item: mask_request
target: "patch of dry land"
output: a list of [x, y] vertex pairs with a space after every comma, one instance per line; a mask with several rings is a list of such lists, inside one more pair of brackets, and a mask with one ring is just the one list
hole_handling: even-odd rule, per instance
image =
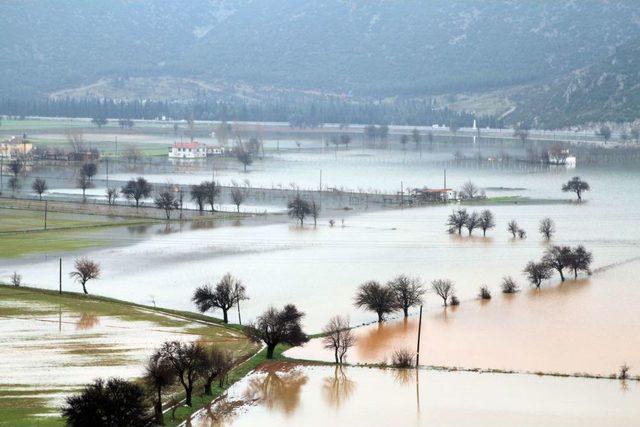
[[107, 299], [68, 293], [58, 294], [54, 292], [21, 287], [0, 286], [0, 340], [3, 350], [3, 362], [0, 367], [0, 425], [23, 426], [63, 425], [58, 411], [65, 398], [96, 378], [115, 376], [134, 379], [142, 376], [145, 359], [166, 340], [200, 340], [222, 346], [233, 351], [239, 356], [254, 352], [255, 348], [239, 330], [216, 323], [213, 319], [188, 313], [170, 312]]

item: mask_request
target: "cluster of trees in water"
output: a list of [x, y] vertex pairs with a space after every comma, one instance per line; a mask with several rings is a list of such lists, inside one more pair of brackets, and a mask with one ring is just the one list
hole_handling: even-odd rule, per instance
[[275, 97], [258, 103], [251, 103], [242, 101], [214, 99], [192, 102], [144, 101], [135, 100], [129, 101], [106, 99], [38, 99], [24, 100], [5, 98], [0, 98], [0, 114], [19, 118], [29, 116], [54, 117], [73, 117], [94, 118], [94, 124], [101, 126], [107, 123], [106, 119], [120, 119], [119, 123], [120, 127], [131, 127], [133, 123], [129, 119], [156, 119], [163, 118], [172, 120], [261, 121], [287, 122], [296, 127], [318, 127], [326, 123], [374, 123], [406, 125], [424, 125], [441, 124], [459, 126], [470, 126], [474, 118], [480, 126], [501, 127], [502, 123], [498, 118], [491, 116], [478, 116], [471, 113], [453, 111], [447, 108], [434, 108], [430, 99], [400, 99], [392, 101], [368, 100], [355, 101], [334, 99], [318, 100], [283, 97]]

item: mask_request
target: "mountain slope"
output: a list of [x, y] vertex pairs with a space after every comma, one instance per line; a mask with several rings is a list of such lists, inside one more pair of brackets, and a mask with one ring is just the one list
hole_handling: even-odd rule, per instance
[[93, 84], [101, 79], [170, 77], [289, 88], [353, 93], [373, 96], [396, 95], [421, 95], [468, 90], [478, 90], [539, 81], [585, 66], [612, 53], [614, 48], [639, 34], [640, 12], [636, 1], [472, 0], [389, 1], [385, 0], [237, 0], [233, 1], [199, 0], [182, 1], [128, 0], [26, 0], [0, 2], [0, 66], [4, 73], [0, 83], [0, 95], [15, 97], [38, 96], [58, 90]]
[[590, 66], [573, 72], [562, 78], [556, 79], [546, 84], [528, 88], [515, 97], [518, 107], [507, 119], [511, 121], [526, 121], [535, 126], [552, 128], [592, 122], [596, 123], [609, 121], [630, 122], [640, 119], [640, 39], [619, 47], [614, 54]]

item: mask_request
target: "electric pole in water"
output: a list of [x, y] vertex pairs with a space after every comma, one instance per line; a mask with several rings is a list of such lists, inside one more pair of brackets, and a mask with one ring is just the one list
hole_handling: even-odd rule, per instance
[[61, 295], [62, 291], [62, 258], [59, 258], [59, 292]]

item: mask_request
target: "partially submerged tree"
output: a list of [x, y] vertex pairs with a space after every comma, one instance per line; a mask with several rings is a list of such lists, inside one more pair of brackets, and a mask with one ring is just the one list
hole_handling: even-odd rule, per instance
[[206, 195], [205, 190], [202, 184], [197, 184], [191, 186], [190, 192], [191, 200], [195, 202], [197, 206], [200, 213], [202, 213], [204, 209], [204, 206], [206, 202]]
[[495, 221], [493, 213], [490, 210], [486, 209], [480, 213], [479, 222], [479, 227], [483, 232], [483, 236], [486, 236], [486, 231], [495, 227]]
[[82, 191], [83, 202], [86, 201], [86, 190], [93, 187], [93, 183], [91, 181], [90, 177], [85, 173], [84, 169], [81, 169], [77, 178], [77, 187], [81, 189]]
[[523, 271], [527, 276], [529, 282], [539, 288], [544, 280], [546, 280], [552, 277], [552, 270], [550, 266], [544, 262], [538, 262], [530, 261], [525, 267]]
[[289, 217], [297, 220], [303, 227], [305, 217], [311, 214], [311, 209], [309, 203], [300, 196], [300, 194], [296, 194], [293, 199], [290, 200], [287, 205], [288, 213]]
[[505, 276], [502, 280], [501, 286], [502, 292], [506, 294], [510, 294], [518, 292], [519, 288], [517, 282], [510, 276]]
[[311, 215], [314, 221], [314, 227], [318, 226], [317, 225], [317, 219], [318, 219], [320, 215], [321, 207], [319, 203], [314, 200], [313, 198], [309, 204], [310, 215]]
[[596, 133], [596, 135], [601, 137], [601, 139], [602, 137], [605, 144], [606, 144], [611, 137], [612, 133], [612, 131], [610, 127], [606, 125], [602, 125]]
[[340, 364], [344, 363], [346, 355], [350, 347], [355, 346], [356, 338], [351, 329], [347, 318], [340, 316], [334, 316], [329, 321], [322, 329], [323, 335], [322, 341], [325, 349], [333, 350], [334, 354], [335, 363]]
[[518, 224], [515, 220], [511, 220], [508, 224], [507, 229], [512, 235], [514, 239], [515, 239], [518, 234], [519, 228]]
[[412, 278], [405, 275], [398, 275], [386, 284], [393, 291], [397, 304], [403, 309], [404, 317], [408, 317], [409, 308], [423, 304], [423, 296], [426, 291], [418, 278]]
[[152, 186], [144, 177], [139, 177], [135, 180], [131, 179], [122, 187], [121, 192], [127, 199], [134, 199], [136, 208], [139, 208], [140, 200], [149, 197], [152, 191]]
[[45, 180], [40, 178], [36, 178], [32, 184], [32, 190], [39, 196], [39, 200], [42, 200], [42, 194], [46, 192], [48, 188], [47, 184]]
[[243, 189], [237, 186], [233, 186], [235, 187], [231, 190], [231, 197], [233, 204], [236, 206], [238, 214], [240, 211], [240, 207], [243, 202], [244, 202], [245, 198], [245, 193]]
[[198, 343], [185, 343], [178, 341], [168, 341], [163, 344], [159, 351], [160, 358], [170, 364], [175, 374], [185, 391], [185, 404], [192, 407], [192, 396], [194, 384], [198, 376], [200, 367], [205, 356], [205, 349]]
[[454, 291], [454, 286], [452, 281], [448, 279], [436, 279], [431, 282], [431, 287], [433, 292], [437, 294], [439, 297], [443, 299], [443, 303], [446, 308], [448, 304], [449, 297], [453, 295]]
[[117, 426], [143, 427], [148, 425], [147, 409], [144, 400], [144, 392], [143, 388], [132, 382], [117, 378], [110, 378], [106, 382], [101, 378], [86, 386], [80, 393], [67, 397], [61, 412], [66, 421], [66, 425], [71, 427], [102, 426], [106, 427]]
[[106, 118], [102, 117], [93, 117], [91, 121], [91, 123], [99, 127], [100, 128], [108, 123], [108, 121]]
[[227, 272], [214, 287], [207, 285], [203, 286], [196, 289], [192, 298], [199, 311], [203, 313], [214, 308], [218, 308], [222, 310], [224, 323], [228, 323], [228, 311], [241, 300], [247, 299], [245, 287], [240, 280], [236, 278]]
[[466, 209], [459, 209], [454, 211], [449, 215], [447, 223], [449, 227], [449, 232], [453, 233], [453, 232], [457, 231], [460, 236], [462, 228], [466, 225], [469, 215]]
[[485, 285], [480, 288], [479, 293], [478, 295], [480, 299], [485, 300], [490, 300], [491, 298], [491, 293], [488, 287]]
[[398, 368], [410, 368], [414, 366], [414, 353], [410, 350], [406, 348], [402, 348], [394, 351], [392, 355], [391, 362], [392, 366]]
[[586, 250], [586, 249], [583, 245], [579, 245], [574, 249], [572, 249], [568, 260], [567, 267], [571, 269], [574, 273], [574, 279], [577, 279], [578, 273], [579, 271], [583, 271], [589, 274], [590, 272], [590, 267], [592, 260], [592, 253]]
[[163, 191], [155, 197], [154, 202], [157, 208], [161, 209], [165, 211], [165, 215], [167, 220], [171, 220], [171, 213], [172, 211], [180, 208], [180, 203], [173, 192], [167, 191]]
[[93, 178], [97, 173], [97, 165], [92, 162], [82, 164], [81, 171], [91, 182]]
[[562, 281], [566, 280], [563, 273], [564, 268], [568, 267], [569, 263], [571, 259], [572, 252], [570, 247], [566, 246], [553, 246], [547, 249], [544, 254], [542, 259], [542, 263], [546, 264], [550, 268], [558, 271]]
[[359, 308], [364, 308], [370, 311], [376, 312], [378, 316], [378, 322], [384, 321], [384, 316], [398, 309], [398, 302], [392, 288], [383, 286], [378, 281], [368, 281], [359, 286], [355, 299], [354, 305]]
[[293, 346], [297, 346], [309, 341], [307, 335], [302, 331], [301, 320], [304, 316], [304, 313], [300, 311], [292, 304], [288, 304], [281, 310], [271, 307], [261, 315], [257, 317], [256, 321], [245, 328], [246, 335], [254, 342], [263, 342], [267, 347], [267, 359], [273, 359], [274, 351], [278, 344], [287, 344]]
[[574, 177], [562, 186], [562, 192], [571, 192], [575, 193], [578, 199], [578, 203], [582, 201], [582, 193], [590, 190], [590, 186], [586, 181], [582, 181], [581, 178], [576, 176]]
[[[220, 188], [218, 184], [214, 181], [205, 181], [201, 184], [204, 194], [206, 203], [209, 204], [212, 214], [215, 210], [214, 205], [216, 200], [220, 193]], [[241, 193], [240, 196], [239, 203], [244, 202], [244, 193]], [[232, 193], [232, 199], [234, 200], [234, 204], [237, 200], [237, 197]], [[239, 209], [239, 204], [238, 205], [238, 211]]]
[[243, 166], [245, 174], [247, 171], [247, 167], [251, 165], [253, 163], [253, 159], [251, 154], [244, 146], [240, 145], [236, 148], [236, 158]]
[[480, 226], [481, 221], [480, 220], [480, 216], [474, 210], [468, 217], [465, 223], [465, 227], [467, 228], [469, 236], [471, 236], [474, 229], [479, 228]]
[[75, 270], [70, 273], [70, 277], [72, 278], [82, 285], [83, 290], [85, 294], [88, 294], [86, 287], [86, 283], [90, 280], [94, 279], [98, 279], [100, 276], [100, 268], [99, 264], [85, 257], [81, 257], [76, 259], [74, 263]]
[[143, 381], [148, 388], [152, 390], [154, 396], [153, 401], [155, 423], [158, 425], [164, 425], [162, 398], [164, 391], [175, 382], [176, 378], [173, 368], [169, 362], [163, 358], [161, 352], [155, 352], [149, 359], [145, 368], [145, 372], [143, 377]]
[[550, 240], [555, 232], [555, 225], [554, 221], [550, 218], [546, 217], [548, 218], [543, 218], [540, 222], [539, 226], [539, 230], [542, 235], [547, 241]]

